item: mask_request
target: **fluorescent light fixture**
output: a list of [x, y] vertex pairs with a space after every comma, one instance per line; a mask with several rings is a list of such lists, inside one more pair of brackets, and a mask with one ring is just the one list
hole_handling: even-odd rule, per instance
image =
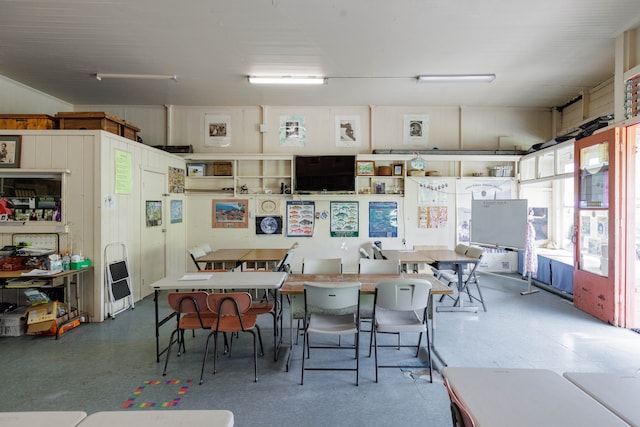
[[103, 79], [137, 79], [160, 80], [164, 80], [169, 79], [177, 82], [177, 75], [165, 75], [143, 74], [115, 74], [101, 73], [97, 73], [95, 76], [97, 80], [101, 81]]
[[417, 78], [418, 82], [423, 83], [463, 83], [467, 82], [472, 83], [489, 83], [496, 79], [496, 74], [441, 74], [439, 75], [419, 75]]
[[249, 83], [254, 84], [270, 84], [293, 85], [322, 85], [327, 83], [327, 79], [322, 77], [300, 76], [274, 76], [270, 77], [248, 76]]

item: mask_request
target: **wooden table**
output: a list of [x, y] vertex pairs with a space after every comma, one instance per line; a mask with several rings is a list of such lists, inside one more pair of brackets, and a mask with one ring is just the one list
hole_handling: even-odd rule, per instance
[[439, 306], [436, 311], [454, 311], [477, 312], [478, 306], [465, 306], [461, 294], [463, 287], [463, 277], [465, 267], [470, 264], [478, 264], [481, 259], [474, 258], [458, 253], [453, 250], [442, 250], [431, 250], [417, 251], [432, 260], [430, 264], [437, 264], [439, 269], [451, 267], [456, 271], [458, 281], [457, 288], [459, 293], [459, 297], [453, 306]]
[[607, 408], [628, 423], [636, 427], [640, 426], [640, 407], [639, 403], [640, 389], [640, 376], [631, 374], [617, 373], [595, 373], [573, 372], [567, 372], [562, 375]]
[[29, 412], [0, 412], [0, 426], [42, 427], [71, 427], [76, 426], [88, 415], [82, 411], [31, 411]]
[[385, 250], [384, 253], [385, 256], [390, 259], [398, 259], [403, 268], [401, 269], [405, 272], [409, 272], [406, 264], [413, 264], [417, 267], [413, 270], [416, 274], [418, 271], [417, 264], [430, 264], [434, 262], [432, 258], [431, 258], [421, 251], [415, 250]]
[[566, 427], [570, 426], [591, 427], [606, 427], [628, 426], [625, 422], [602, 405], [557, 373], [543, 369], [510, 369], [488, 368], [446, 367], [442, 371], [443, 376], [448, 380], [450, 387], [470, 413], [477, 427]]
[[[304, 294], [304, 282], [361, 282], [361, 294], [366, 295], [371, 295], [375, 294], [375, 288], [377, 283], [382, 280], [399, 278], [422, 279], [429, 281], [432, 285], [431, 294], [431, 308], [434, 307], [435, 299], [435, 295], [441, 295], [452, 294], [453, 290], [437, 279], [433, 276], [428, 274], [412, 274], [408, 275], [400, 274], [397, 275], [393, 274], [290, 274], [280, 290], [281, 299], [283, 295], [300, 295]], [[435, 343], [436, 321], [435, 310], [432, 310], [431, 328], [432, 332], [430, 337], [431, 341], [432, 354], [435, 354], [442, 362], [442, 359], [435, 349]], [[293, 343], [292, 333], [293, 327], [293, 311], [290, 309], [290, 346], [292, 349]], [[287, 360], [287, 370], [289, 362]]]
[[[79, 425], [79, 427], [110, 427], [114, 426], [161, 427], [233, 427], [234, 423], [234, 417], [233, 413], [227, 410], [131, 410], [127, 411], [116, 411], [96, 412], [86, 417]], [[53, 424], [52, 427], [57, 427], [57, 424]]]
[[242, 267], [246, 263], [254, 263], [263, 262], [267, 264], [271, 262], [276, 263], [283, 259], [290, 249], [283, 249], [266, 248], [262, 249], [219, 249], [208, 253], [195, 259], [197, 263], [206, 263], [208, 269], [214, 263], [222, 263], [225, 269], [227, 263], [233, 264], [233, 268]]
[[[252, 272], [200, 272], [175, 275], [166, 277], [149, 285], [154, 290], [155, 316], [156, 348], [157, 363], [160, 361], [160, 357], [167, 349], [160, 350], [159, 337], [160, 327], [176, 315], [174, 311], [160, 321], [158, 301], [159, 291], [168, 290], [217, 289], [225, 290], [232, 289], [241, 289], [245, 290], [256, 289], [273, 290], [275, 294], [276, 314], [281, 317], [282, 309], [277, 294], [287, 277], [287, 273], [281, 272], [262, 271], [258, 273]], [[276, 329], [274, 335], [274, 359], [277, 359], [282, 333]]]

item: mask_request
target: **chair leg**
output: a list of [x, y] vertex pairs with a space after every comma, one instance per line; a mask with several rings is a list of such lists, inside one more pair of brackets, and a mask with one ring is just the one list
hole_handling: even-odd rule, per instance
[[163, 376], [166, 376], [166, 373], [170, 354], [172, 345], [176, 332], [177, 332], [179, 336], [179, 330], [177, 329], [172, 332], [167, 350], [167, 354], [163, 371]]
[[359, 332], [355, 332], [355, 348], [356, 368], [356, 386], [360, 385], [359, 384]]
[[375, 382], [378, 383], [378, 363], [377, 344], [377, 331], [374, 330], [373, 334], [374, 350], [375, 370]]
[[[253, 336], [253, 342], [254, 358], [253, 356], [254, 362], [254, 382], [258, 382], [257, 371], [257, 349], [256, 336], [256, 332], [253, 330], [248, 331], [251, 332]], [[261, 341], [261, 345], [262, 347], [262, 343]], [[259, 336], [259, 331], [258, 334]]]
[[259, 340], [260, 346], [261, 356], [264, 356], [264, 352], [263, 343], [262, 341], [260, 329], [258, 325], [256, 324], [255, 326]]
[[479, 300], [481, 303], [485, 312], [487, 311], [485, 304], [484, 299], [481, 292], [479, 285], [479, 284], [476, 280], [475, 284], [477, 288], [479, 296]]
[[216, 333], [212, 332], [208, 334], [206, 342], [204, 355], [201, 370], [201, 372], [199, 384], [201, 385], [203, 382], [203, 378], [206, 360], [208, 355], [209, 343], [210, 337]]
[[301, 374], [301, 383], [299, 384], [303, 385], [304, 378], [304, 374], [305, 366], [304, 368], [305, 362], [305, 349], [307, 345], [307, 335], [306, 328], [303, 334], [303, 342], [302, 353]]

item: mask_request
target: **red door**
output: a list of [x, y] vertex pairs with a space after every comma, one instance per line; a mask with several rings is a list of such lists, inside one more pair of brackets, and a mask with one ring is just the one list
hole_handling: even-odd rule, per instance
[[616, 128], [577, 141], [574, 145], [575, 155], [575, 214], [576, 234], [574, 280], [574, 305], [602, 320], [616, 326], [625, 326], [628, 320], [625, 279], [627, 258], [626, 249], [627, 208], [626, 203], [626, 158], [625, 139], [624, 129]]

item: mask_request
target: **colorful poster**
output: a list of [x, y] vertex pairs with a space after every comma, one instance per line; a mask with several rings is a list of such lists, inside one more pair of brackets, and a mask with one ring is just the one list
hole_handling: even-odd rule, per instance
[[332, 202], [330, 204], [330, 233], [331, 237], [358, 237], [359, 233], [359, 227], [358, 223], [359, 213], [359, 209], [358, 202]]
[[255, 221], [256, 235], [282, 235], [283, 221], [282, 216], [256, 216]]
[[447, 220], [448, 210], [447, 206], [422, 206], [418, 208], [418, 228], [444, 228], [447, 224]]
[[168, 167], [169, 193], [184, 193], [185, 181], [185, 169], [180, 168]]
[[390, 238], [397, 237], [397, 221], [398, 213], [397, 202], [369, 202], [369, 237], [388, 237]]
[[315, 216], [315, 202], [309, 201], [287, 201], [286, 209], [287, 219], [287, 237], [312, 237], [313, 235]]
[[171, 200], [170, 207], [170, 223], [174, 224], [175, 223], [183, 223], [183, 205], [182, 200]]

